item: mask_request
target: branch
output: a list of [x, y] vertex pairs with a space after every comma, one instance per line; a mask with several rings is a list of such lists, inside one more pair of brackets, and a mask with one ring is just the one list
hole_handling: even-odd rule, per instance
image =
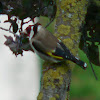
[[[87, 5], [86, 7], [87, 2], [86, 0], [82, 1], [84, 0], [71, 1], [65, 0], [57, 0], [57, 7], [56, 24], [55, 33], [56, 37], [60, 38], [64, 43], [76, 57], [78, 53], [79, 38], [80, 39], [79, 29], [81, 25], [83, 20], [84, 20], [85, 14], [87, 10], [86, 9]], [[41, 80], [41, 87], [39, 95], [37, 100], [69, 100], [69, 92], [70, 88], [71, 76], [72, 69], [75, 65], [75, 64], [69, 61], [67, 61], [62, 63], [56, 64], [52, 64], [45, 62], [45, 64], [43, 66], [43, 70], [47, 68], [51, 68], [49, 70], [43, 73]]]

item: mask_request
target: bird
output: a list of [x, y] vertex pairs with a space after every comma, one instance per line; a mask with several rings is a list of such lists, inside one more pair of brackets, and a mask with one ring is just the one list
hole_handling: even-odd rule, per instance
[[61, 40], [58, 39], [49, 31], [39, 23], [38, 22], [33, 25], [29, 25], [22, 33], [27, 34], [27, 38], [29, 38], [29, 42], [31, 47], [37, 55], [41, 56], [39, 57], [47, 61], [49, 61], [55, 63], [63, 62], [64, 61], [69, 60], [75, 63], [81, 67], [81, 68], [85, 69], [87, 68], [87, 64], [78, 58], [74, 56]]

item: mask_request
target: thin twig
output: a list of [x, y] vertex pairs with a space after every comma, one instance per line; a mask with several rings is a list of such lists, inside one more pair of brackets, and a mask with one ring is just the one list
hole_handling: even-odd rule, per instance
[[9, 32], [14, 34], [15, 33], [7, 29], [0, 27], [0, 29], [7, 31], [9, 31]]
[[[96, 80], [98, 80], [97, 76], [92, 65], [91, 61], [90, 61], [88, 53], [89, 53], [88, 49], [86, 45], [86, 40], [87, 39], [83, 38], [84, 42], [84, 47], [86, 51], [85, 52], [89, 61], [90, 66], [94, 76]], [[84, 33], [85, 33], [85, 32], [84, 31]]]

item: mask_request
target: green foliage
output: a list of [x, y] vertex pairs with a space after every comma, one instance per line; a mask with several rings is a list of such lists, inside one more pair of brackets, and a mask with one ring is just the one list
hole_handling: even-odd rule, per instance
[[98, 80], [95, 79], [92, 72], [90, 67], [89, 62], [85, 54], [80, 50], [79, 51], [80, 57], [83, 61], [87, 62], [88, 66], [88, 67], [85, 72], [84, 70], [83, 70], [76, 65], [76, 66], [73, 71], [72, 76], [71, 89], [70, 94], [71, 100], [100, 100], [100, 94], [99, 96], [100, 90], [100, 85], [99, 87], [100, 83], [100, 70], [99, 66], [97, 66], [93, 65], [95, 71], [98, 78]]

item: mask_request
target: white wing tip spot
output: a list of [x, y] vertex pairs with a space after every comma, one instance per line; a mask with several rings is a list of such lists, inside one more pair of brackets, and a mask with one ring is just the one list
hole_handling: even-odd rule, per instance
[[59, 39], [58, 38], [59, 42], [63, 42]]
[[78, 61], [80, 59], [76, 57], [75, 57]]
[[85, 69], [87, 66], [87, 64], [85, 62], [84, 65]]

